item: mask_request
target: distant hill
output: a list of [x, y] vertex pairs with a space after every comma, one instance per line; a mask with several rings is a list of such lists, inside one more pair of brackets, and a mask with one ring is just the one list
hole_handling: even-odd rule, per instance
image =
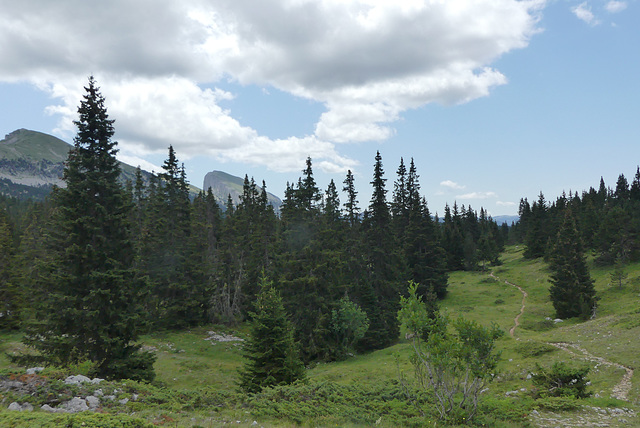
[[[41, 199], [48, 195], [54, 185], [64, 188], [65, 184], [62, 179], [64, 163], [72, 146], [59, 138], [40, 132], [23, 129], [19, 129], [7, 135], [0, 142], [0, 193], [21, 198], [28, 198]], [[120, 162], [123, 181], [128, 180], [134, 181], [136, 168]], [[146, 180], [152, 175], [143, 170], [143, 176]]]
[[512, 223], [517, 223], [519, 220], [519, 216], [499, 215], [501, 216], [498, 216], [492, 217], [495, 222], [499, 225], [506, 223], [507, 223], [510, 227]]
[[[203, 188], [206, 192], [210, 188], [221, 206], [225, 205], [230, 194], [235, 206], [239, 204], [241, 195], [243, 190], [244, 179], [239, 177], [234, 176], [221, 171], [211, 171], [204, 176]], [[278, 197], [268, 192], [267, 193], [268, 202], [273, 206], [275, 211], [278, 212], [282, 202]]]

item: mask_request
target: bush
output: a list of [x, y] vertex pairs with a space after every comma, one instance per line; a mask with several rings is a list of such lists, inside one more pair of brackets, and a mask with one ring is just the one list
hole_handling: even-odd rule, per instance
[[[493, 374], [499, 359], [499, 354], [495, 348], [495, 342], [503, 333], [495, 324], [489, 329], [474, 322], [461, 318], [452, 323], [456, 334], [448, 330], [449, 319], [439, 314], [433, 319], [429, 318], [425, 306], [416, 293], [416, 285], [410, 282], [407, 299], [401, 295], [401, 308], [398, 313], [398, 319], [406, 329], [414, 334], [413, 341], [414, 353], [411, 358], [415, 371], [417, 383], [436, 396], [436, 408], [442, 420], [455, 423], [469, 422], [476, 413], [479, 397], [487, 384], [493, 380]], [[425, 339], [421, 339], [426, 331], [430, 332]], [[405, 380], [401, 373], [401, 382]]]
[[[419, 391], [414, 391], [416, 402], [406, 400], [405, 389], [398, 382], [388, 381], [367, 385], [343, 385], [332, 382], [316, 382], [310, 381], [306, 383], [297, 382], [290, 385], [282, 385], [266, 388], [249, 398], [249, 407], [253, 416], [257, 418], [278, 421], [277, 425], [283, 425], [283, 421], [290, 421], [298, 425], [328, 426], [361, 425], [372, 426], [379, 421], [384, 426], [424, 426], [430, 421], [435, 420], [436, 415], [428, 411], [433, 408], [427, 401], [427, 394]], [[425, 409], [424, 413], [418, 407]]]
[[539, 409], [544, 409], [557, 412], [562, 411], [568, 411], [575, 410], [581, 407], [581, 405], [578, 400], [572, 397], [546, 397], [536, 401], [535, 407]]
[[154, 425], [141, 419], [122, 414], [114, 415], [95, 413], [85, 413], [73, 415], [61, 414], [52, 414], [41, 412], [2, 412], [0, 415], [0, 426], [6, 427], [25, 428], [37, 427], [48, 428], [66, 427], [73, 428], [142, 428], [153, 427]]
[[537, 373], [532, 373], [532, 380], [537, 389], [535, 395], [539, 397], [562, 397], [585, 398], [592, 394], [587, 391], [588, 381], [587, 376], [590, 370], [589, 367], [578, 368], [569, 366], [562, 362], [557, 362], [549, 369], [544, 368], [536, 364]]

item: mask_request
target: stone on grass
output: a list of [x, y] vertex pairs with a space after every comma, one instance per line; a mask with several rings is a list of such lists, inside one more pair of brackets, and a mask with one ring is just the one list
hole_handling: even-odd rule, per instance
[[100, 406], [100, 399], [95, 396], [89, 396], [86, 398], [86, 402], [89, 408], [93, 410], [94, 410]]
[[74, 385], [84, 383], [97, 384], [103, 381], [104, 379], [97, 378], [91, 379], [83, 375], [76, 375], [74, 376], [70, 376], [65, 379], [64, 383], [70, 385]]
[[80, 397], [75, 397], [70, 400], [62, 404], [60, 407], [69, 413], [74, 413], [83, 412], [89, 410], [89, 406], [87, 404], [86, 400]]
[[9, 405], [8, 410], [15, 411], [33, 411], [33, 407], [30, 403], [26, 402], [22, 404], [22, 405], [16, 402], [13, 402]]

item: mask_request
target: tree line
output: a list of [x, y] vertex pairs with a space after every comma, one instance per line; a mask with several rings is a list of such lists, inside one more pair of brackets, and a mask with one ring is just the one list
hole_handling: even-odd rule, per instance
[[[171, 146], [161, 172], [145, 180], [139, 168], [134, 179], [123, 185], [118, 179], [120, 172], [115, 156], [114, 129], [95, 81], [91, 79], [79, 109], [78, 132], [64, 170], [65, 188], [58, 188], [43, 202], [25, 202], [2, 196], [0, 215], [0, 328], [26, 328], [29, 343], [38, 349], [40, 343], [61, 345], [53, 359], [84, 359], [79, 342], [94, 342], [96, 362], [106, 360], [110, 347], [127, 371], [145, 363], [135, 360], [137, 335], [153, 329], [176, 329], [208, 323], [234, 324], [255, 315], [262, 275], [274, 283], [294, 327], [304, 361], [341, 359], [355, 350], [366, 351], [389, 346], [399, 335], [397, 311], [408, 280], [413, 281], [425, 302], [445, 298], [449, 271], [483, 269], [490, 263], [499, 263], [499, 254], [508, 238], [509, 227], [497, 225], [482, 208], [479, 214], [470, 207], [445, 207], [444, 219], [433, 216], [420, 192], [419, 176], [412, 158], [407, 166], [402, 158], [390, 192], [380, 153], [376, 153], [371, 183], [373, 196], [363, 209], [351, 170], [340, 184], [332, 180], [323, 192], [316, 183], [310, 157], [296, 182], [288, 183], [279, 216], [267, 200], [266, 185], [246, 176], [238, 204], [229, 199], [220, 205], [209, 189], [190, 196], [185, 170]], [[77, 329], [72, 338], [63, 331], [72, 324]], [[99, 373], [115, 376], [106, 366]], [[115, 345], [101, 339], [117, 337]]]

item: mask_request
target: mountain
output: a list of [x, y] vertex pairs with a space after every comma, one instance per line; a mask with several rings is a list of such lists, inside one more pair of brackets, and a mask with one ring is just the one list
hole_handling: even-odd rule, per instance
[[512, 223], [517, 223], [519, 220], [519, 216], [507, 215], [501, 215], [493, 217], [492, 217], [495, 222], [499, 225], [503, 224], [501, 223], [507, 223], [510, 227]]
[[[41, 199], [48, 195], [54, 185], [61, 187], [65, 186], [62, 176], [64, 168], [64, 163], [72, 146], [59, 138], [40, 132], [24, 129], [18, 129], [5, 136], [0, 142], [0, 193], [17, 197]], [[120, 162], [123, 181], [130, 180], [135, 181], [135, 167]], [[148, 180], [151, 174], [143, 170], [143, 178]]]
[[[221, 171], [211, 171], [204, 176], [203, 188], [206, 192], [210, 188], [221, 206], [225, 206], [228, 197], [230, 194], [235, 206], [239, 204], [241, 195], [243, 191], [244, 178], [233, 176]], [[278, 212], [282, 202], [278, 197], [268, 192], [267, 193], [268, 203], [273, 206], [275, 211]]]

